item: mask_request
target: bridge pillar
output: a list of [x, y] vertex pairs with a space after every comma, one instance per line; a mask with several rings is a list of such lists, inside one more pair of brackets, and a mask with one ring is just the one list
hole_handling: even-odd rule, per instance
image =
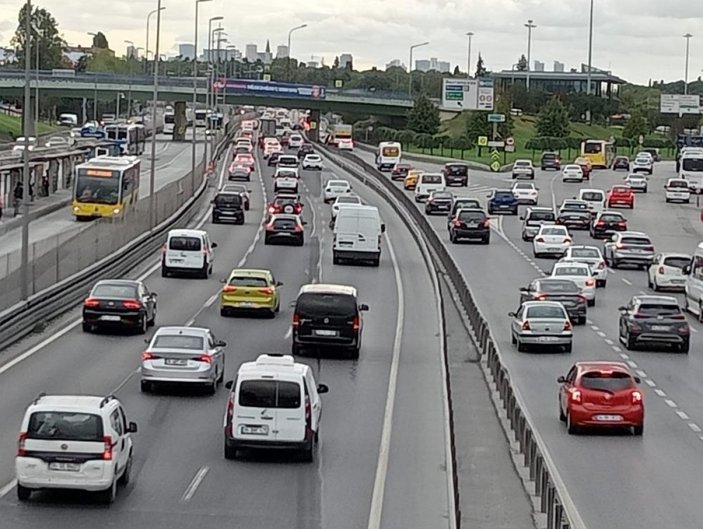
[[314, 142], [318, 142], [319, 140], [320, 114], [320, 110], [314, 109], [310, 111], [309, 122], [310, 127], [307, 135], [310, 140]]
[[174, 118], [173, 141], [178, 141], [182, 142], [186, 140], [187, 121], [186, 114], [186, 102], [182, 101], [177, 101], [174, 105]]

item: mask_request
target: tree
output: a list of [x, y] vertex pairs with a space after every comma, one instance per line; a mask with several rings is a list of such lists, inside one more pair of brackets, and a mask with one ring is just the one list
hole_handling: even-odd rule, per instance
[[409, 111], [408, 116], [407, 128], [420, 134], [426, 134], [433, 135], [437, 133], [440, 123], [439, 110], [426, 95], [421, 95], [415, 100], [413, 108]]
[[487, 74], [487, 71], [484, 64], [484, 61], [480, 52], [479, 53], [476, 68], [475, 76], [476, 78], [483, 77]]
[[570, 123], [568, 110], [556, 96], [549, 101], [538, 115], [536, 125], [537, 136], [542, 137], [564, 138], [568, 136], [570, 132], [569, 125]]
[[97, 32], [93, 37], [92, 43], [92, 47], [98, 49], [103, 49], [107, 50], [111, 48], [109, 48], [109, 44], [105, 35], [101, 32]]
[[[30, 35], [31, 59], [35, 61], [36, 45], [39, 49], [39, 69], [45, 69], [60, 68], [63, 64], [63, 49], [66, 44], [60, 35], [57, 22], [47, 10], [36, 7], [29, 14], [32, 31]], [[15, 50], [18, 63], [24, 66], [27, 37], [25, 28], [27, 13], [25, 3], [19, 10], [18, 24], [15, 34], [10, 41]]]
[[639, 111], [632, 114], [630, 119], [626, 124], [623, 130], [623, 136], [628, 139], [635, 140], [639, 138], [639, 136], [646, 136], [649, 132], [649, 127], [644, 115]]
[[412, 145], [416, 143], [416, 139], [417, 135], [415, 131], [406, 129], [398, 132], [398, 141], [402, 144], [403, 148], [407, 150]]
[[498, 123], [498, 133], [502, 138], [506, 138], [512, 135], [514, 125], [514, 121], [511, 112], [511, 102], [506, 94], [500, 94], [496, 99], [495, 109], [497, 113], [505, 115], [505, 121], [501, 123]]
[[461, 75], [461, 72], [458, 65], [456, 65], [453, 72], [453, 76], [457, 77]]
[[527, 71], [529, 67], [527, 60], [524, 54], [522, 54], [519, 59], [517, 63], [517, 71]]
[[340, 61], [339, 56], [335, 56], [332, 68], [336, 70], [337, 69], [340, 67]]
[[468, 140], [476, 144], [478, 137], [483, 136], [491, 137], [492, 133], [492, 125], [487, 120], [487, 113], [480, 111], [471, 111], [467, 123], [467, 127], [466, 131]]

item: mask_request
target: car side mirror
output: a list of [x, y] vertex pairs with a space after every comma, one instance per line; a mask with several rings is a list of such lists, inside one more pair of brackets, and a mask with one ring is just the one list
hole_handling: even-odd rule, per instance
[[156, 298], [158, 297], [158, 293], [156, 292], [152, 292], [151, 295], [152, 298]]
[[618, 310], [622, 312], [628, 311], [626, 310], [628, 309], [624, 306], [620, 306], [619, 308], [618, 306]]
[[566, 377], [562, 375], [557, 378], [557, 382], [562, 384], [566, 382]]
[[385, 233], [386, 229], [386, 227], [385, 223], [382, 223], [381, 226], [381, 232], [384, 233]]
[[641, 383], [641, 378], [638, 376], [634, 376], [633, 379], [637, 384]]
[[508, 315], [510, 317], [514, 317], [512, 318], [516, 317], [516, 313], [514, 312], [509, 312]]
[[230, 390], [232, 389], [234, 385], [234, 381], [232, 380], [228, 380], [230, 381], [226, 381], [226, 382], [224, 385], [225, 388]]
[[366, 304], [360, 304], [359, 306], [359, 310], [362, 311], [369, 311], [369, 306]]
[[218, 247], [218, 244], [214, 242], [210, 244], [212, 245], [211, 246], [213, 249]]
[[129, 422], [127, 430], [127, 433], [137, 433], [138, 429], [138, 427], [136, 423], [134, 422]]
[[522, 287], [518, 290], [521, 292], [522, 292], [526, 293], [529, 292], [529, 288], [527, 287]]
[[224, 340], [220, 340], [214, 343], [218, 347], [225, 347], [227, 346], [227, 342], [223, 341]]
[[275, 286], [279, 287], [284, 285], [284, 283], [280, 281], [277, 281], [275, 285]]
[[684, 275], [689, 275], [691, 271], [691, 266], [689, 265], [685, 265], [682, 270]]
[[520, 220], [524, 221], [525, 219], [525, 217], [524, 216], [520, 216], [519, 219]]
[[317, 388], [317, 392], [320, 394], [324, 394], [329, 392], [329, 388], [327, 385], [323, 384], [318, 384]]
[[489, 195], [486, 195], [486, 198], [491, 198], [491, 197], [490, 193]]
[[307, 221], [301, 221], [302, 226], [303, 225], [307, 225], [308, 224]]
[[211, 204], [215, 204], [216, 201], [214, 199], [210, 201]]
[[147, 344], [151, 343], [150, 342], [150, 339], [146, 338], [145, 340], [144, 338], [144, 343]]

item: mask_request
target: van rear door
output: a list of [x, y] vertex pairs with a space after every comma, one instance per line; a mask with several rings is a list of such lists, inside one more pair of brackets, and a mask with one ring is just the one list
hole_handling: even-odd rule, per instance
[[200, 236], [190, 235], [169, 236], [165, 258], [167, 267], [199, 269], [203, 267], [205, 262], [207, 250]]
[[305, 413], [305, 401], [303, 391], [302, 378], [300, 381], [294, 380], [279, 380], [277, 389], [276, 414], [276, 441], [281, 442], [299, 442], [305, 439], [306, 420]]

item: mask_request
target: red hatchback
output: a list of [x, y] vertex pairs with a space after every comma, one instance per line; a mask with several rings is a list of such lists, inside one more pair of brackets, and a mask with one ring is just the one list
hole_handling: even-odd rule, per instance
[[639, 377], [633, 376], [627, 365], [621, 362], [591, 361], [589, 362], [576, 362], [566, 376], [560, 376], [557, 380], [561, 385], [559, 393], [559, 412], [560, 420], [566, 422], [569, 435], [579, 433], [583, 427], [606, 428], [632, 428], [635, 435], [642, 436], [644, 427], [644, 393], [638, 389]]
[[629, 186], [619, 185], [614, 185], [608, 192], [606, 202], [606, 208], [611, 208], [617, 205], [624, 205], [632, 209], [634, 208], [634, 192]]

